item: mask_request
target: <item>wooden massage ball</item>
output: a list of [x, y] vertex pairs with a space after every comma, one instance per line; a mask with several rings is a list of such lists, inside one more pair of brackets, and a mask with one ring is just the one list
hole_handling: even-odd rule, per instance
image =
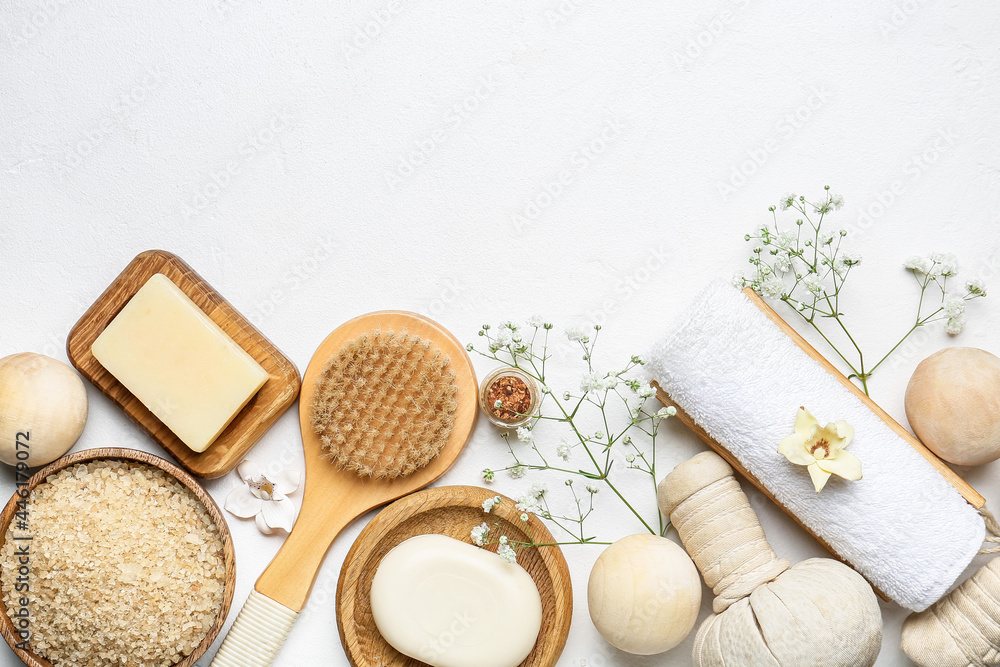
[[926, 446], [945, 461], [959, 465], [980, 465], [1000, 458], [1000, 358], [982, 349], [963, 347], [944, 348], [925, 359], [918, 365], [910, 379], [905, 396], [905, 407], [908, 420], [915, 433]]

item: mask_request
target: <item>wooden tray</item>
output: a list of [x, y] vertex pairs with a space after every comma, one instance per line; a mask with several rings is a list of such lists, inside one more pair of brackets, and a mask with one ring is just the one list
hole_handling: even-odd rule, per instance
[[[223, 604], [218, 617], [202, 641], [190, 655], [174, 665], [174, 667], [193, 667], [213, 643], [224, 624], [229, 612], [235, 588], [236, 567], [234, 549], [228, 526], [215, 502], [197, 481], [177, 466], [159, 457], [137, 450], [121, 448], [97, 448], [82, 451], [62, 457], [34, 474], [24, 486], [29, 492], [43, 482], [51, 475], [72, 465], [103, 459], [122, 460], [143, 463], [162, 470], [176, 479], [200, 500], [215, 524], [223, 543], [226, 574], [225, 575]], [[7, 613], [4, 609], [0, 615], [0, 632], [17, 656], [29, 667], [53, 667], [52, 663], [33, 652], [17, 648], [16, 644], [21, 641], [15, 634], [15, 629]], [[8, 528], [18, 509], [17, 502], [23, 499], [16, 490], [0, 515], [0, 547], [5, 540]], [[115, 591], [109, 591], [108, 595], [114, 595]]]
[[[403, 498], [384, 509], [363, 530], [348, 553], [339, 578], [336, 601], [337, 619], [342, 645], [353, 667], [416, 667], [426, 664], [400, 654], [383, 639], [375, 626], [370, 607], [371, 583], [379, 563], [387, 552], [408, 538], [424, 534], [442, 534], [470, 543], [470, 530], [485, 520], [492, 524], [499, 521], [501, 531], [512, 539], [548, 543], [555, 540], [537, 517], [531, 516], [526, 528], [510, 499], [503, 497], [503, 503], [488, 516], [483, 513], [482, 502], [498, 494], [489, 489], [467, 486], [450, 486], [428, 489]], [[559, 547], [553, 546], [518, 550], [518, 562], [533, 578], [541, 596], [543, 609], [542, 626], [535, 647], [519, 667], [553, 667], [557, 662], [565, 645], [572, 617], [572, 589], [567, 565]]]
[[[74, 366], [192, 474], [207, 478], [220, 477], [235, 468], [259, 439], [294, 402], [302, 382], [296, 366], [187, 264], [177, 256], [163, 250], [150, 250], [137, 256], [111, 284], [73, 327], [67, 339], [67, 354]], [[206, 451], [199, 453], [192, 451], [92, 356], [91, 345], [138, 290], [156, 273], [163, 273], [269, 373], [269, 379]]]

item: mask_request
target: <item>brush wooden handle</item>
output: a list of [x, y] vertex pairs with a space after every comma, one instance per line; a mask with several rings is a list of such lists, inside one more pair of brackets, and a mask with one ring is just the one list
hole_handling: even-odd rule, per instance
[[255, 590], [253, 590], [243, 607], [212, 662], [210, 667], [270, 667], [276, 658], [298, 616], [297, 612], [291, 610]]
[[716, 596], [713, 606], [714, 613], [721, 613], [734, 603], [748, 595], [759, 586], [775, 579], [792, 565], [789, 560], [778, 557], [767, 541], [757, 516], [733, 475], [733, 469], [720, 457], [712, 452], [704, 452], [680, 464], [659, 483], [657, 492], [659, 509], [670, 518], [687, 550]]
[[302, 508], [290, 534], [274, 558], [256, 582], [254, 589], [297, 613], [303, 609], [326, 553], [334, 540], [347, 525], [364, 512], [380, 503], [378, 496], [369, 500], [364, 481], [352, 473], [344, 473], [340, 485], [325, 487], [310, 487], [307, 479]]

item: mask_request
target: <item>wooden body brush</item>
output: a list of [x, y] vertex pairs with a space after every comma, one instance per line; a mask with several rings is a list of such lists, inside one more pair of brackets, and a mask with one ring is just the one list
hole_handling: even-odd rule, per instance
[[469, 438], [477, 417], [477, 384], [472, 364], [463, 346], [447, 330], [419, 315], [397, 311], [383, 311], [361, 316], [338, 327], [322, 342], [304, 373], [299, 409], [306, 470], [302, 508], [288, 539], [259, 579], [214, 660], [213, 667], [265, 667], [272, 664], [305, 602], [328, 548], [343, 528], [365, 512], [415, 491], [433, 482], [451, 466]]

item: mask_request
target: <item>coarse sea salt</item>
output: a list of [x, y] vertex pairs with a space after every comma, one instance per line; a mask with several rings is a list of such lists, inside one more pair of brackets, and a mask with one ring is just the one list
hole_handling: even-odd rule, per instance
[[[28, 502], [26, 531], [12, 522], [0, 553], [0, 582], [8, 615], [20, 609], [21, 596], [28, 595], [30, 649], [60, 667], [170, 667], [191, 653], [202, 641], [221, 611], [224, 595], [225, 569], [223, 541], [212, 519], [198, 497], [162, 470], [139, 463], [108, 460], [76, 465], [56, 473], [34, 489]], [[30, 592], [16, 591], [18, 537], [30, 539]]]

